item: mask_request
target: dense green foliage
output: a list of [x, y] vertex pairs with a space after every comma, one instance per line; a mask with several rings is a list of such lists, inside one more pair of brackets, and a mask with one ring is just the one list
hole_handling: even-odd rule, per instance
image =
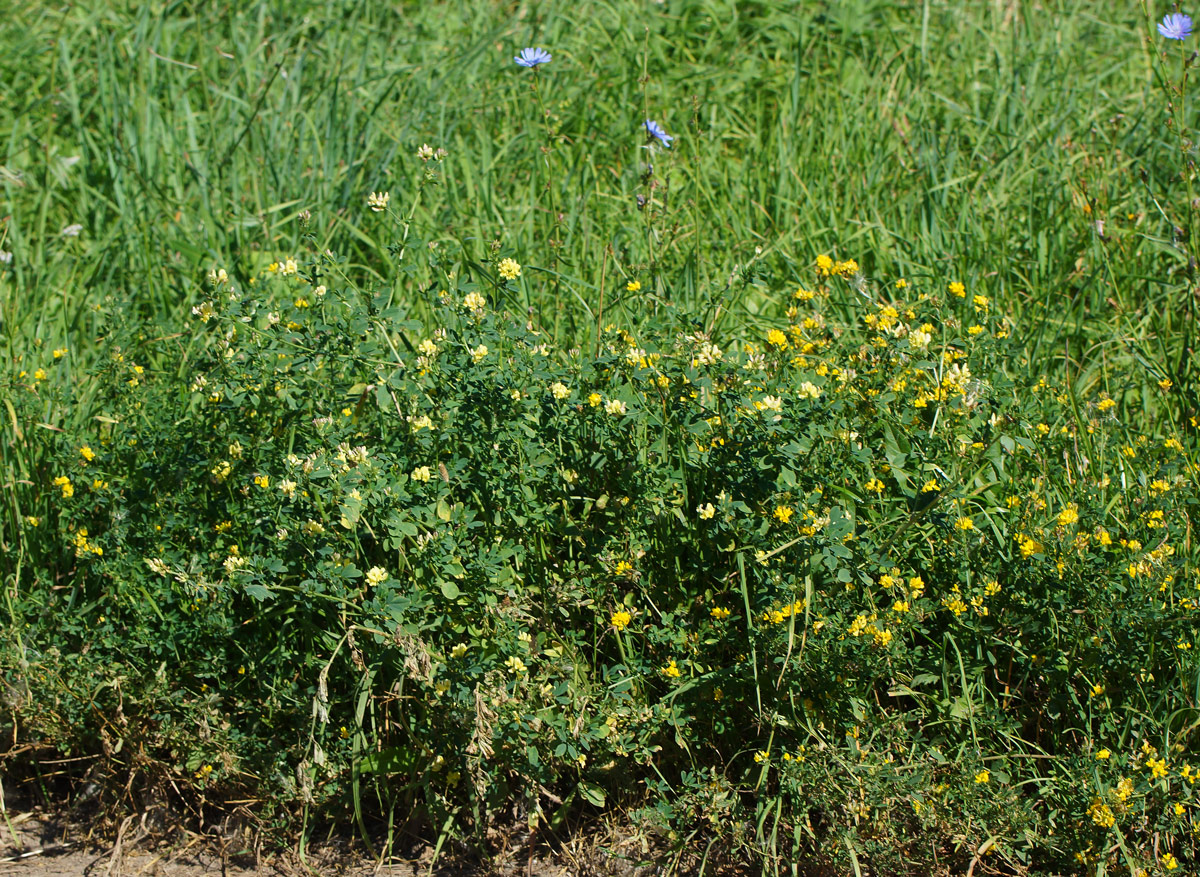
[[[3, 347], [0, 542], [6, 629], [0, 652], [12, 739], [49, 751], [98, 756], [90, 778], [107, 805], [135, 806], [168, 785], [189, 802], [255, 799], [262, 824], [305, 825], [316, 814], [355, 821], [365, 836], [411, 817], [434, 836], [482, 845], [490, 821], [515, 813], [537, 828], [610, 806], [630, 807], [670, 845], [700, 858], [921, 874], [950, 870], [1180, 872], [1197, 862], [1200, 754], [1196, 429], [1193, 150], [1179, 64], [1187, 48], [1147, 41], [1152, 25], [1091, 6], [678, 3], [541, 6], [313, 4], [21, 7], [2, 27], [6, 215], [0, 233], [0, 343]], [[547, 45], [555, 59], [536, 71], [512, 65], [522, 45]], [[669, 150], [646, 137], [647, 116], [676, 136]]]

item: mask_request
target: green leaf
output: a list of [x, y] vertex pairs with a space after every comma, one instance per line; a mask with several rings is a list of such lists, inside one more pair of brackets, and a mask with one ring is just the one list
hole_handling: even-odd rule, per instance
[[264, 602], [275, 598], [275, 593], [265, 586], [258, 584], [248, 584], [243, 587], [246, 594], [259, 602]]
[[597, 784], [585, 781], [580, 781], [578, 788], [580, 796], [589, 803], [598, 808], [605, 807], [606, 797], [604, 789]]

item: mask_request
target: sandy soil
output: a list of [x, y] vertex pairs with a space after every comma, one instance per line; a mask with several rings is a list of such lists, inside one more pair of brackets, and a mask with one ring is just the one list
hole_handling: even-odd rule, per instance
[[219, 840], [198, 836], [172, 845], [153, 843], [134, 818], [127, 819], [116, 839], [90, 839], [87, 827], [48, 818], [35, 812], [14, 814], [10, 809], [7, 823], [0, 819], [0, 877], [224, 877], [314, 877], [402, 877], [426, 877], [431, 874], [443, 877], [518, 877], [590, 877], [597, 874], [630, 877], [653, 874], [655, 869], [634, 867], [628, 859], [597, 846], [594, 840], [573, 845], [556, 855], [544, 850], [516, 850], [494, 871], [443, 860], [431, 871], [432, 849], [417, 850], [416, 858], [379, 862], [366, 856], [357, 842], [335, 842], [309, 852], [303, 860], [293, 851], [257, 858], [244, 850], [244, 844], [222, 844]]

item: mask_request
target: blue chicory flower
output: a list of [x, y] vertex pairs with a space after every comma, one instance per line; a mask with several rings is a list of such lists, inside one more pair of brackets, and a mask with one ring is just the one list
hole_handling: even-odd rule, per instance
[[667, 134], [663, 128], [655, 121], [647, 119], [643, 124], [650, 136], [656, 139], [666, 147], [669, 148], [674, 137]]
[[1159, 33], [1166, 38], [1176, 40], [1184, 40], [1192, 34], [1193, 19], [1189, 16], [1181, 13], [1167, 14], [1157, 26]]
[[549, 52], [539, 47], [540, 48], [526, 48], [522, 49], [519, 55], [513, 58], [516, 64], [527, 68], [550, 62], [552, 57]]

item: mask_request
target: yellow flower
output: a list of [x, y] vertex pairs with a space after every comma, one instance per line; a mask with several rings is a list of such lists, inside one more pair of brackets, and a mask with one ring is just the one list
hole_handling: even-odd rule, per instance
[[1078, 522], [1079, 517], [1077, 504], [1071, 503], [1059, 513], [1057, 520], [1058, 526], [1065, 527]]
[[366, 580], [368, 585], [373, 587], [377, 586], [387, 580], [389, 576], [388, 572], [385, 568], [379, 567], [372, 567], [366, 574]]
[[1103, 828], [1111, 828], [1115, 823], [1115, 815], [1111, 808], [1105, 803], [1099, 800], [1095, 800], [1089, 807], [1087, 812], [1095, 824]]
[[715, 514], [715, 506], [711, 503], [707, 503], [697, 507], [697, 512], [701, 520], [708, 520], [713, 518]]
[[473, 362], [477, 364], [483, 360], [488, 355], [489, 351], [488, 347], [485, 345], [480, 345], [477, 347], [470, 350]]
[[594, 392], [588, 395], [588, 402], [591, 407], [596, 407], [600, 405], [602, 401], [602, 396], [598, 393]]
[[509, 281], [514, 280], [521, 275], [521, 265], [513, 259], [509, 258], [502, 259], [498, 266], [498, 272], [502, 278]]
[[1110, 758], [1111, 754], [1108, 749], [1104, 748], [1096, 752], [1095, 756], [1096, 760], [1107, 760]]
[[570, 395], [570, 389], [564, 384], [560, 382], [555, 382], [550, 385], [549, 389], [554, 399], [562, 401]]
[[960, 282], [957, 281], [949, 283], [948, 288], [949, 292], [956, 297], [961, 298], [965, 298], [965, 286]]
[[926, 348], [932, 340], [932, 333], [923, 328], [911, 330], [908, 335], [908, 341], [911, 348], [918, 350]]
[[754, 761], [757, 763], [763, 763], [769, 761], [769, 752], [765, 751], [758, 751], [754, 756]]
[[670, 678], [677, 678], [681, 676], [681, 672], [677, 666], [676, 662], [673, 658], [667, 665], [662, 668], [662, 671], [664, 675]]
[[876, 478], [872, 478], [864, 485], [864, 489], [869, 492], [880, 493], [883, 491], [885, 485], [882, 481]]
[[904, 600], [896, 600], [892, 608], [896, 614], [901, 614], [909, 612], [910, 606], [908, 602]]
[[1090, 693], [1091, 697], [1098, 697], [1104, 694], [1105, 688], [1103, 684], [1097, 683], [1091, 687]]
[[468, 647], [466, 644], [460, 643], [454, 646], [451, 651], [451, 657], [455, 659], [460, 659], [466, 654]]
[[73, 485], [69, 478], [65, 476], [58, 476], [53, 481], [54, 486], [59, 487], [64, 498], [71, 498], [74, 493]]
[[987, 784], [990, 780], [990, 771], [983, 769], [974, 776], [974, 782], [977, 784]]
[[941, 490], [941, 486], [935, 479], [931, 479], [924, 484], [921, 492], [924, 493], [936, 492]]
[[816, 258], [816, 264], [818, 272], [823, 276], [828, 276], [832, 273], [834, 262], [828, 255], [822, 254]]
[[767, 339], [767, 343], [781, 350], [787, 349], [789, 345], [788, 339], [784, 332], [778, 329], [772, 329], [768, 332]]
[[80, 455], [86, 462], [90, 462], [94, 460], [96, 455], [89, 446], [86, 445], [81, 447], [79, 451]]
[[1167, 871], [1175, 870], [1178, 866], [1178, 861], [1171, 853], [1164, 853], [1162, 858], [1163, 866]]
[[269, 488], [269, 477], [265, 475], [256, 475], [253, 479], [253, 483], [257, 486], [264, 489]]
[[726, 619], [730, 616], [731, 612], [728, 608], [720, 607], [713, 607], [710, 611], [710, 616], [717, 621], [722, 621]]
[[618, 631], [622, 631], [628, 626], [632, 619], [631, 613], [624, 609], [613, 612], [610, 618], [610, 624]]
[[1169, 391], [1172, 388], [1173, 384], [1171, 380], [1167, 378], [1164, 378], [1158, 382], [1158, 385], [1161, 390], [1165, 392]]
[[431, 469], [427, 466], [421, 466], [414, 469], [409, 477], [414, 481], [421, 482], [427, 482], [431, 480]]
[[958, 518], [955, 525], [958, 530], [965, 531], [970, 531], [976, 529], [972, 519], [966, 516]]
[[54, 349], [52, 354], [55, 359], [60, 359], [66, 355], [69, 350], [65, 347]]
[[909, 285], [907, 280], [903, 278], [900, 278], [896, 280], [894, 285], [896, 289], [906, 289]]
[[794, 513], [793, 509], [787, 506], [777, 506], [773, 514], [774, 516], [780, 523], [787, 524], [790, 520]]
[[635, 293], [641, 290], [642, 286], [639, 280], [634, 279], [627, 282], [626, 289], [628, 292]]
[[519, 657], [515, 656], [511, 656], [506, 660], [505, 665], [514, 675], [519, 675], [524, 673], [527, 671], [527, 667]]
[[474, 312], [482, 312], [486, 307], [486, 301], [480, 293], [476, 292], [471, 292], [466, 295], [462, 302], [463, 307]]

